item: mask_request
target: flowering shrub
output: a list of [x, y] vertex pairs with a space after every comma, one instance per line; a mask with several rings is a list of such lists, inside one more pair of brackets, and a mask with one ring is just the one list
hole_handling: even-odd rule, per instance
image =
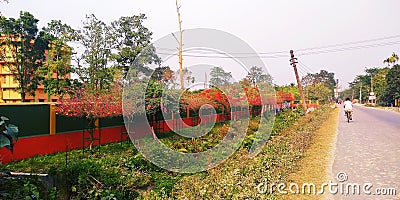
[[181, 105], [185, 109], [190, 109], [196, 112], [199, 110], [202, 105], [208, 104], [212, 105], [215, 109], [223, 109], [229, 110], [231, 106], [247, 106], [247, 105], [251, 107], [265, 105], [273, 105], [276, 103], [281, 103], [284, 101], [292, 101], [295, 99], [291, 93], [287, 93], [279, 92], [275, 94], [273, 91], [265, 91], [255, 87], [245, 87], [243, 93], [239, 93], [239, 91], [235, 86], [224, 88], [225, 94], [220, 90], [216, 88], [206, 89], [200, 92], [190, 92], [186, 91], [182, 97]]
[[292, 101], [296, 99], [294, 97], [293, 94], [289, 93], [285, 93], [281, 91], [277, 92], [276, 95], [277, 103], [283, 103], [285, 101]]
[[247, 98], [250, 106], [257, 106], [262, 105], [262, 103], [260, 93], [258, 89], [259, 88], [244, 88], [244, 89], [246, 93]]
[[118, 116], [122, 114], [122, 110], [121, 88], [114, 88], [110, 91], [106, 92], [92, 91], [85, 89], [80, 90], [76, 91], [74, 95], [67, 99], [60, 99], [55, 110], [57, 114], [64, 115], [70, 117], [84, 117], [88, 119], [97, 119], [105, 117], [109, 117]]
[[223, 109], [228, 110], [230, 109], [230, 105], [229, 100], [230, 100], [234, 99], [230, 96], [225, 95], [222, 91], [216, 88], [210, 88], [212, 89], [207, 89], [200, 92], [201, 93], [195, 92], [193, 92], [185, 91], [181, 98], [181, 107], [186, 110], [187, 109], [193, 110], [197, 113], [203, 104], [204, 105], [208, 104], [210, 105], [216, 109], [222, 110]]
[[108, 91], [94, 91], [87, 88], [81, 89], [83, 90], [76, 91], [74, 95], [67, 99], [60, 99], [55, 110], [57, 114], [64, 115], [70, 117], [84, 117], [88, 120], [88, 124], [90, 137], [90, 150], [93, 146], [94, 134], [94, 129], [96, 120], [100, 118], [118, 116], [122, 114], [122, 92], [121, 87], [116, 86]]

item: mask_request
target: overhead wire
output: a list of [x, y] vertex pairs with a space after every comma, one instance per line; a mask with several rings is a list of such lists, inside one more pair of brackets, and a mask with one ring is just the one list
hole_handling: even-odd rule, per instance
[[[235, 58], [278, 58], [289, 57], [289, 55], [278, 55], [264, 56], [260, 56], [256, 54], [247, 56], [234, 56], [229, 54], [221, 53], [214, 53], [219, 55], [203, 55], [187, 54], [183, 54], [184, 57], [191, 57], [208, 58], [230, 58], [228, 59]], [[174, 56], [179, 54], [177, 53], [171, 53], [157, 52], [158, 54], [165, 55]]]
[[301, 56], [312, 55], [328, 53], [340, 52], [352, 50], [367, 49], [367, 48], [380, 47], [385, 46], [396, 45], [400, 44], [400, 41], [395, 41], [393, 42], [388, 42], [384, 43], [372, 44], [357, 46], [344, 47], [340, 48], [323, 50], [318, 51], [314, 51], [303, 53], [298, 54], [299, 58]]
[[300, 49], [295, 50], [297, 51], [306, 51], [316, 49], [321, 49], [333, 47], [344, 46], [355, 44], [365, 43], [369, 42], [373, 42], [383, 40], [393, 39], [396, 38], [400, 38], [400, 35], [395, 35], [391, 36], [388, 36], [379, 38], [364, 40], [357, 41], [351, 42], [342, 43], [330, 45], [326, 45], [317, 47], [306, 48]]
[[310, 72], [312, 73], [314, 70], [309, 67], [300, 60], [298, 60], [299, 65], [300, 65], [306, 69]]
[[[400, 38], [400, 35], [392, 35], [394, 36], [390, 36], [372, 39], [356, 41], [329, 45], [319, 46], [306, 48], [298, 49], [295, 50], [296, 52], [307, 51], [318, 49], [324, 49], [333, 47], [346, 46], [355, 44], [359, 44], [363, 43], [372, 42], [383, 40], [393, 39], [396, 38]], [[279, 54], [287, 53], [287, 51], [276, 51], [272, 52], [267, 52], [255, 53], [259, 55]], [[158, 47], [156, 48], [168, 51], [177, 51], [177, 49], [166, 48], [160, 47]], [[233, 52], [228, 54], [236, 54], [240, 55], [240, 54], [244, 55], [249, 54], [255, 54], [253, 53]], [[205, 53], [209, 53], [213, 54], [215, 52], [203, 52]], [[193, 51], [190, 49], [186, 49], [188, 50], [183, 50], [186, 51]]]
[[310, 72], [300, 65], [297, 65], [297, 69], [298, 69], [302, 72], [304, 73], [302, 74], [306, 74], [305, 75], [310, 73]]
[[[377, 43], [369, 44], [362, 44], [367, 43], [380, 41], [392, 39], [396, 38], [400, 38], [400, 35], [393, 35], [395, 36], [390, 36], [379, 38], [337, 44], [315, 47], [299, 49], [293, 50], [298, 53], [298, 57], [303, 56], [330, 53], [346, 51], [363, 49], [393, 45], [397, 45], [400, 44], [400, 41], [389, 41]], [[197, 49], [189, 49], [182, 51], [187, 53], [182, 56], [188, 57], [211, 58], [259, 58], [264, 59], [282, 58], [289, 57], [288, 52], [286, 51], [263, 52], [259, 53], [228, 52], [226, 53], [220, 52], [213, 52]], [[157, 47], [157, 53], [164, 55], [168, 55], [172, 56], [178, 54], [176, 49]], [[192, 51], [203, 51], [196, 53]], [[354, 46], [348, 46], [352, 44]], [[338, 48], [331, 48], [336, 47]]]

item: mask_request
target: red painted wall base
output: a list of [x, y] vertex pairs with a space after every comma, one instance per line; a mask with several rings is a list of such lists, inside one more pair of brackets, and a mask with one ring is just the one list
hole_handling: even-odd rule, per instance
[[[38, 155], [39, 156], [61, 152], [65, 152], [68, 144], [68, 149], [75, 149], [82, 148], [82, 131], [77, 132], [73, 132], [61, 134], [52, 135], [44, 136], [40, 136], [25, 138], [21, 138], [15, 143], [14, 148], [14, 153], [12, 154], [8, 149], [4, 148], [0, 148], [0, 162], [4, 164], [7, 163], [24, 159]], [[111, 128], [101, 128], [101, 144], [105, 144], [113, 142], [118, 142], [121, 138], [121, 127], [115, 127]], [[125, 133], [122, 136], [124, 141], [127, 137]], [[89, 145], [90, 141], [85, 141], [85, 146]], [[94, 141], [94, 145], [97, 146], [98, 145], [98, 141]], [[98, 131], [95, 132], [95, 137], [99, 136], [98, 135]], [[86, 132], [85, 137], [89, 136]]]

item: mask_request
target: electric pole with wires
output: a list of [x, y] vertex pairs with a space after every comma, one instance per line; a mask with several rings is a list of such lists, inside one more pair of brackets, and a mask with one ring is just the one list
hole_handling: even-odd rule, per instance
[[289, 63], [293, 66], [297, 82], [298, 86], [298, 89], [301, 97], [302, 103], [303, 108], [306, 114], [307, 108], [307, 104], [306, 106], [305, 98], [303, 92], [301, 83], [298, 73], [296, 63], [298, 63], [296, 58], [294, 56], [293, 50], [290, 50], [291, 58], [291, 63]]
[[179, 38], [179, 42], [178, 40], [179, 46], [178, 51], [179, 63], [180, 69], [179, 67], [180, 77], [181, 90], [183, 91], [185, 90], [183, 76], [183, 69], [182, 64], [183, 66], [182, 46], [183, 46], [182, 41], [182, 24], [180, 12], [180, 6], [178, 4], [178, 0], [176, 0], [176, 5], [178, 18], [179, 28], [179, 34], [180, 32]]

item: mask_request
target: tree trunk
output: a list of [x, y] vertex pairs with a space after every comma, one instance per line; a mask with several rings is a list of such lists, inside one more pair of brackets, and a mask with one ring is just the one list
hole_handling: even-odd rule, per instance
[[90, 137], [90, 144], [89, 148], [91, 151], [94, 143], [94, 141], [93, 143], [94, 139], [94, 134], [96, 127], [96, 123], [95, 125], [96, 119], [94, 118], [89, 118], [88, 121], [89, 121], [88, 126], [88, 130]]
[[21, 102], [25, 102], [26, 101], [25, 97], [26, 99], [26, 93], [25, 92], [21, 92]]

